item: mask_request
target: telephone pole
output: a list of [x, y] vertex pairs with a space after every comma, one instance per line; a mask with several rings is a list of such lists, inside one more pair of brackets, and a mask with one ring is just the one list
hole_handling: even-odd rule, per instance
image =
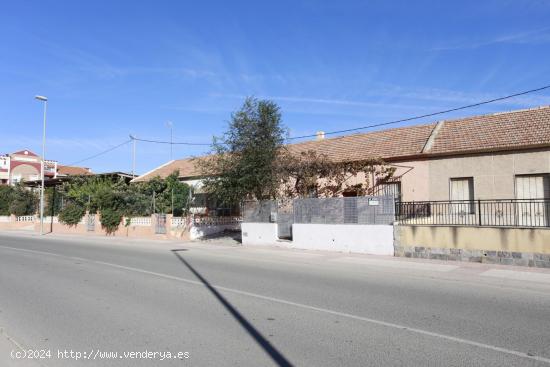
[[134, 136], [130, 134], [129, 136], [132, 141], [133, 145], [132, 150], [132, 178], [135, 178], [135, 174], [136, 152], [136, 141]]

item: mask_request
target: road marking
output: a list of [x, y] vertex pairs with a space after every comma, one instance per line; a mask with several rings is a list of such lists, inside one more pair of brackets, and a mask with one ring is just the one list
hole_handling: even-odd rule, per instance
[[[212, 285], [217, 290], [272, 302], [291, 306], [312, 311], [329, 314], [391, 328], [459, 343], [480, 348], [494, 351], [522, 358], [524, 358], [550, 364], [550, 358], [532, 355], [522, 352], [465, 339], [398, 324], [365, 317], [328, 309], [290, 301], [222, 286]], [[44, 251], [24, 249], [0, 245], [1, 248], [24, 252], [48, 255], [64, 258], [81, 260], [93, 263], [138, 273], [151, 275], [162, 278], [201, 286], [205, 286], [202, 282], [175, 276], [117, 264], [94, 260], [71, 256], [62, 255]]]
[[518, 271], [495, 269], [491, 269], [480, 274], [482, 276], [496, 277], [501, 278], [517, 280], [522, 280], [533, 281], [537, 282], [550, 283], [550, 273], [527, 272], [523, 271]]
[[[27, 348], [23, 347], [21, 343], [17, 342], [13, 337], [7, 334], [6, 330], [2, 327], [0, 327], [0, 338], [4, 338], [5, 339], [10, 343], [14, 345], [19, 351], [24, 352], [30, 350], [28, 349], [34, 350], [32, 349], [36, 350], [36, 348]], [[18, 360], [22, 363], [26, 362], [30, 364], [37, 365], [42, 367], [46, 367], [46, 366], [43, 361], [39, 361], [38, 359], [26, 359], [22, 360]]]
[[422, 270], [442, 272], [449, 272], [460, 267], [456, 265], [436, 264], [431, 264], [420, 262], [402, 261], [398, 260], [374, 259], [370, 258], [348, 257], [341, 257], [339, 258], [327, 260], [332, 262], [351, 263], [387, 267], [392, 268], [405, 269]]

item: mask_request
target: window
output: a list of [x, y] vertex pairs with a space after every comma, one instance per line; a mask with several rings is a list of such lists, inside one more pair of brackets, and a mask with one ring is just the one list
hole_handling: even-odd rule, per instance
[[537, 175], [518, 175], [515, 179], [515, 195], [518, 200], [516, 206], [517, 224], [521, 226], [548, 226], [550, 215], [550, 206], [548, 200], [550, 197], [550, 174], [539, 174]]
[[550, 198], [550, 174], [542, 174], [540, 175], [520, 175], [516, 176], [516, 199], [541, 199]]
[[453, 201], [459, 201], [459, 202], [451, 204], [452, 211], [459, 214], [475, 214], [474, 193], [473, 177], [463, 177], [461, 178], [450, 178], [450, 200]]

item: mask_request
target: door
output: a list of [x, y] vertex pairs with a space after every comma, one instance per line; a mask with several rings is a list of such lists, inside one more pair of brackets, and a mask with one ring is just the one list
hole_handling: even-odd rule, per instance
[[470, 224], [475, 218], [471, 215], [475, 213], [474, 192], [473, 177], [466, 177], [464, 178], [450, 178], [450, 199], [451, 201], [449, 210], [451, 215], [451, 224]]
[[292, 203], [284, 205], [277, 203], [277, 215], [276, 217], [278, 233], [278, 238], [283, 239], [292, 239], [292, 227], [294, 220], [294, 214], [293, 207]]
[[523, 226], [548, 226], [549, 210], [548, 200], [550, 197], [550, 175], [526, 175], [516, 176], [516, 190], [517, 208], [516, 212], [518, 220], [518, 225]]

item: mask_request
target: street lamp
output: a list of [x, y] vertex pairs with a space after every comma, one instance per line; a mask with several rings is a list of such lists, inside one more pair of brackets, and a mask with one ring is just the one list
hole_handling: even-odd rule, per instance
[[36, 95], [34, 99], [44, 102], [43, 128], [42, 150], [41, 169], [41, 182], [40, 205], [40, 234], [43, 235], [44, 233], [43, 227], [44, 217], [44, 187], [45, 165], [45, 150], [46, 128], [46, 123], [47, 103], [48, 99], [44, 96]]

